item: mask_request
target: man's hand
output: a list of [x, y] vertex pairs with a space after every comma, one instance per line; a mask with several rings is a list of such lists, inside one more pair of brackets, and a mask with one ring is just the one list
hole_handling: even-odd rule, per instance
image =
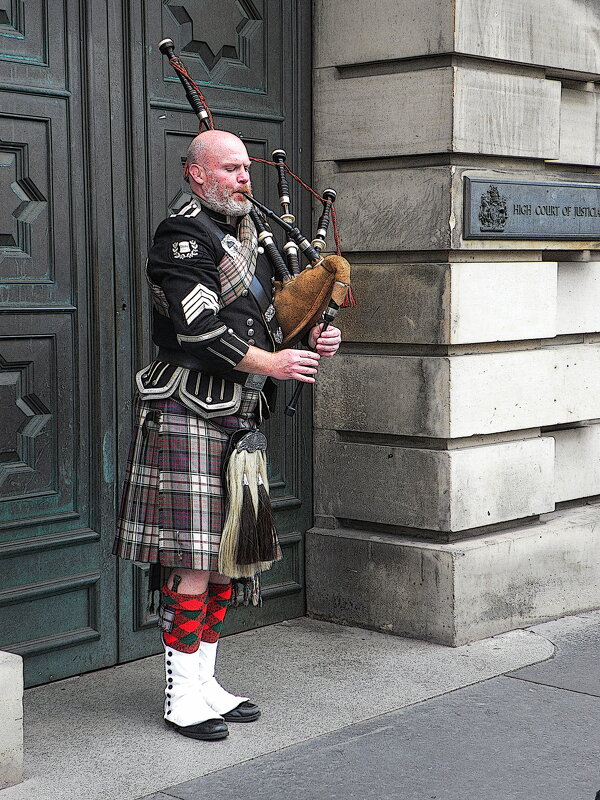
[[328, 327], [322, 333], [323, 324], [321, 323], [312, 328], [309, 334], [308, 342], [310, 347], [314, 349], [319, 355], [327, 357], [333, 357], [338, 350], [341, 342], [341, 331], [337, 328], [333, 326]]
[[291, 349], [285, 349], [272, 354], [275, 362], [270, 373], [271, 377], [282, 380], [293, 379], [309, 383], [314, 383], [320, 357], [320, 355], [316, 352]]
[[250, 346], [245, 356], [237, 365], [235, 369], [242, 372], [262, 374], [280, 380], [293, 379], [309, 383], [314, 383], [320, 357], [319, 353], [305, 350], [284, 349], [274, 353], [263, 350], [254, 346]]

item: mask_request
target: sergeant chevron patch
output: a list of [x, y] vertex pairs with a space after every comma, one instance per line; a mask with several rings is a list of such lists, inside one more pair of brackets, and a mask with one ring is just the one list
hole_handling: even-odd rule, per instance
[[220, 309], [218, 299], [216, 293], [199, 283], [183, 299], [181, 303], [185, 318], [188, 325], [190, 324], [205, 310], [213, 312], [217, 314]]

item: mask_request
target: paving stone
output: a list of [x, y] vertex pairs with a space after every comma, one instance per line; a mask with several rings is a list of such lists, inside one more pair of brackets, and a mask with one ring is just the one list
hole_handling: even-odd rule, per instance
[[269, 798], [284, 797], [288, 800], [362, 800], [375, 797], [379, 800], [488, 800], [592, 800], [600, 784], [598, 769], [597, 716], [600, 711], [600, 699], [502, 677], [327, 735], [278, 753], [210, 775], [169, 790], [168, 795], [183, 800], [197, 800], [214, 795], [221, 800], [237, 800], [251, 790], [253, 796]]
[[510, 674], [523, 679], [600, 697], [600, 671], [598, 667], [598, 659], [600, 636], [600, 611], [578, 616], [572, 616], [535, 626], [532, 630], [553, 642], [556, 648], [554, 656], [541, 664], [524, 668]]

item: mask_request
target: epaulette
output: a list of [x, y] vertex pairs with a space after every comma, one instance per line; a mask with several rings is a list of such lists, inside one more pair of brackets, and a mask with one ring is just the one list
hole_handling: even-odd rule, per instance
[[170, 215], [172, 217], [180, 216], [189, 217], [195, 217], [200, 213], [201, 209], [197, 204], [191, 201], [185, 205], [177, 212]]

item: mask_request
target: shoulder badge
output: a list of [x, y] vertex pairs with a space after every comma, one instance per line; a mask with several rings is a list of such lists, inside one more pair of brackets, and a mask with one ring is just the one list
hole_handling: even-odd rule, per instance
[[195, 240], [188, 240], [186, 241], [180, 241], [172, 243], [172, 253], [174, 258], [179, 259], [190, 259], [196, 257], [199, 251], [198, 242]]

